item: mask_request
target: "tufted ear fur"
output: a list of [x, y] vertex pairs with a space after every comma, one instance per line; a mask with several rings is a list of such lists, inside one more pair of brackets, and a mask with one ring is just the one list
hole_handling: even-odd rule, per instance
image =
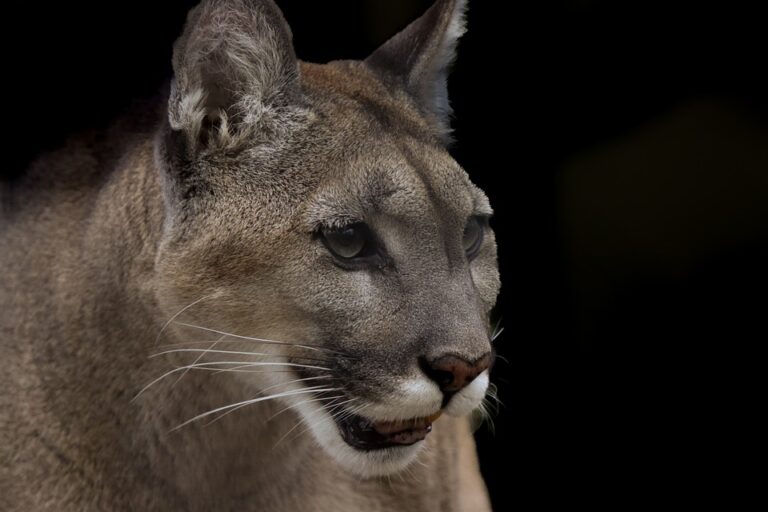
[[450, 66], [455, 57], [458, 40], [465, 31], [464, 17], [467, 0], [438, 0], [423, 15], [385, 43], [365, 60], [366, 64], [388, 77], [397, 81], [413, 96], [432, 123], [438, 135], [446, 142], [450, 142], [450, 116], [452, 112], [448, 98], [447, 77]]
[[279, 124], [279, 118], [299, 94], [298, 64], [292, 45], [292, 34], [279, 9], [272, 0], [205, 0], [189, 13], [183, 34], [174, 44], [173, 63], [174, 75], [169, 102], [169, 121], [171, 129], [182, 135], [185, 156], [192, 157], [202, 150], [211, 147], [231, 147], [259, 132], [270, 131]]

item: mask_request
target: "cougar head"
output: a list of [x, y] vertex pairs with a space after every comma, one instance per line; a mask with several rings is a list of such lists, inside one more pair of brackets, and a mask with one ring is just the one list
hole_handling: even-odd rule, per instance
[[297, 61], [292, 47], [290, 30], [276, 5], [268, 0], [207, 0], [193, 10], [173, 52], [174, 77], [168, 107], [168, 121], [157, 137], [156, 158], [161, 174], [166, 216], [157, 262], [157, 295], [164, 317], [178, 319], [170, 331], [210, 335], [216, 347], [203, 355], [227, 354], [207, 369], [232, 370], [247, 399], [261, 392], [298, 413], [319, 445], [342, 466], [361, 475], [383, 475], [401, 470], [416, 458], [437, 414], [466, 415], [479, 406], [486, 392], [493, 355], [488, 318], [499, 289], [494, 235], [487, 221], [493, 212], [486, 197], [448, 153], [449, 121], [446, 76], [463, 28], [464, 0], [438, 0], [427, 12], [363, 61], [336, 61], [321, 66]]

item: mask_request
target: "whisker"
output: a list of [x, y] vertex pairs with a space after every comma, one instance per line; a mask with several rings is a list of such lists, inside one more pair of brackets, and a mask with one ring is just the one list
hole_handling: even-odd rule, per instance
[[[350, 417], [355, 415], [365, 408], [365, 404], [361, 404], [356, 407], [351, 408], [345, 411], [339, 411], [345, 413], [340, 415], [339, 412], [329, 415], [329, 417], [323, 418], [312, 424], [307, 424], [304, 429], [303, 429], [293, 436], [293, 439], [298, 438], [314, 427], [316, 427], [321, 424], [328, 421], [335, 421], [340, 422], [345, 420]], [[353, 398], [344, 403], [356, 401], [358, 398]], [[299, 425], [297, 424], [294, 428], [295, 428]]]
[[[225, 339], [228, 335], [222, 335], [220, 338], [214, 341], [209, 340], [199, 341], [188, 341], [176, 343], [162, 344], [157, 347], [161, 349], [163, 348], [184, 347], [198, 345], [208, 345], [212, 343], [215, 345], [224, 344], [242, 344], [251, 341], [254, 343], [259, 343], [247, 339], [243, 340], [241, 339], [229, 340]], [[302, 359], [320, 361], [327, 361], [327, 358], [315, 358], [308, 356], [303, 356], [288, 354], [283, 355], [279, 354], [259, 353], [253, 353], [256, 355], [273, 355], [277, 357], [282, 357], [298, 359]], [[353, 356], [342, 356], [351, 359]], [[210, 351], [210, 346], [207, 350], [205, 351]], [[163, 354], [168, 352], [162, 352]]]
[[153, 354], [148, 357], [153, 358], [173, 353], [202, 353], [203, 356], [206, 353], [238, 355], [261, 356], [268, 356], [289, 358], [298, 359], [307, 359], [315, 361], [319, 361], [323, 362], [328, 360], [327, 359], [317, 358], [313, 358], [301, 356], [282, 355], [278, 354], [255, 352], [235, 351], [221, 350], [208, 348], [206, 349], [201, 349], [188, 348], [184, 349], [176, 349], [168, 350]]
[[215, 368], [210, 370], [214, 371], [213, 376], [223, 372], [234, 372], [255, 373], [259, 372], [255, 370], [243, 370], [249, 367], [249, 363], [243, 363], [243, 364], [229, 368], [225, 368], [216, 370]]
[[327, 379], [332, 377], [328, 375], [324, 375], [322, 376], [316, 376], [297, 379], [285, 382], [278, 383], [267, 387], [259, 391], [263, 393], [277, 387], [291, 384], [313, 380]]
[[476, 425], [474, 426], [475, 430], [480, 428], [483, 424], [487, 425], [489, 431], [493, 436], [495, 432], [494, 416], [498, 414], [500, 408], [504, 405], [498, 397], [498, 389], [496, 385], [490, 382], [486, 394], [476, 410], [475, 413], [478, 420]]
[[[298, 420], [295, 425], [288, 430], [273, 446], [273, 450], [286, 439], [287, 439], [289, 435], [297, 429], [300, 425], [305, 424], [307, 420], [300, 413], [298, 416]], [[322, 413], [323, 409], [321, 408], [310, 413], [309, 418], [311, 419], [318, 414]]]
[[[277, 344], [283, 344], [292, 346], [296, 345], [289, 342], [280, 342], [276, 340], [265, 340], [265, 342], [246, 338], [240, 338], [231, 340], [223, 339], [218, 343], [237, 343], [242, 344], [249, 341], [256, 343], [266, 344], [266, 341], [273, 342]], [[201, 345], [210, 343], [214, 340], [201, 340], [197, 341], [186, 341], [174, 343], [161, 344], [157, 347], [159, 348], [182, 347], [188, 345]], [[233, 335], [225, 334], [222, 338], [230, 337]], [[318, 347], [310, 347], [313, 348], [320, 348]]]
[[[299, 437], [308, 431], [312, 428], [317, 426], [329, 420], [343, 421], [347, 418], [353, 416], [358, 412], [364, 408], [365, 404], [360, 404], [359, 406], [346, 410], [346, 415], [331, 414], [329, 417], [323, 418], [319, 420], [313, 424], [307, 424], [305, 428], [298, 432], [294, 437], [295, 438]], [[351, 402], [357, 400], [357, 398], [353, 398], [348, 401]]]
[[498, 331], [499, 327], [500, 326], [503, 319], [502, 315], [501, 317], [500, 315], [494, 326], [493, 331], [494, 334]]
[[[220, 342], [227, 336], [223, 335], [212, 343], [208, 349], [211, 350]], [[207, 352], [200, 353], [192, 364], [197, 364], [204, 357]], [[175, 386], [188, 372], [192, 368], [188, 368], [186, 371], [181, 374], [173, 385]]]
[[[216, 341], [209, 340], [199, 341], [188, 341], [176, 343], [163, 344], [158, 346], [157, 348], [162, 349], [166, 348], [170, 349], [175, 348], [182, 348], [186, 347], [195, 348], [194, 345], [205, 345], [215, 343], [218, 345], [229, 344], [241, 344], [249, 342], [249, 341], [255, 344], [260, 342], [249, 340], [238, 339], [230, 340], [224, 339], [230, 335], [224, 335]], [[312, 358], [310, 356], [306, 356], [273, 354], [266, 354], [268, 355], [272, 355], [280, 357], [293, 357], [305, 359], [327, 360], [328, 359]]]
[[480, 421], [476, 428], [478, 428], [484, 424], [486, 424], [489, 431], [492, 435], [495, 435], [495, 425], [493, 419], [493, 415], [490, 409], [489, 404], [485, 399], [479, 406], [480, 414]]
[[[303, 416], [299, 415], [299, 419], [294, 426], [290, 429], [274, 444], [272, 448], [273, 450], [277, 448], [280, 443], [292, 432], [304, 422]], [[314, 412], [317, 413], [317, 411]]]
[[[296, 363], [270, 362], [255, 362], [231, 361], [216, 361], [218, 362], [198, 363], [191, 365], [187, 365], [175, 368], [169, 371], [152, 381], [139, 391], [132, 401], [134, 401], [148, 389], [165, 378], [173, 374], [189, 368], [196, 369], [202, 369], [202, 367], [217, 365], [240, 365], [239, 368], [267, 366], [277, 366], [295, 368], [318, 369], [316, 370], [332, 371], [330, 368]], [[215, 370], [232, 371], [227, 369], [215, 368]]]
[[200, 298], [194, 301], [181, 309], [176, 313], [169, 319], [165, 323], [161, 328], [156, 337], [154, 345], [155, 344], [156, 346], [160, 338], [169, 325], [175, 321], [178, 317], [190, 308], [206, 299], [213, 297], [215, 293]]
[[[260, 394], [270, 390], [280, 386], [301, 382], [312, 380], [324, 379], [331, 378], [330, 376], [320, 376], [316, 377], [312, 377], [304, 378], [276, 384], [260, 390]], [[223, 413], [207, 423], [203, 426], [207, 426], [219, 420], [225, 416], [242, 408], [247, 406], [249, 404], [245, 404], [229, 410]]]
[[[273, 445], [273, 449], [275, 448], [293, 432], [297, 428], [305, 421], [303, 417], [299, 414], [299, 421], [290, 429]], [[322, 408], [315, 411], [310, 415], [313, 416], [316, 414], [320, 413], [324, 410]], [[351, 402], [357, 399], [353, 398], [341, 403], [343, 404]], [[299, 436], [308, 430], [309, 426], [297, 434], [300, 435]], [[339, 404], [335, 404], [338, 406]], [[320, 423], [316, 423], [316, 425]]]
[[297, 407], [306, 403], [318, 402], [332, 400], [336, 400], [344, 395], [339, 395], [337, 396], [328, 397], [320, 398], [313, 398], [301, 401], [283, 408], [269, 417], [266, 421], [267, 423], [279, 415], [295, 407]]
[[[339, 421], [343, 421], [355, 414], [356, 413], [352, 412], [358, 408], [348, 408], [346, 409], [341, 409], [337, 411], [331, 411], [331, 417]], [[351, 399], [356, 401], [356, 398]]]
[[231, 368], [227, 368], [223, 369], [202, 367], [198, 364], [190, 370], [197, 371], [206, 371], [213, 372], [212, 375], [216, 375], [219, 373], [229, 372], [240, 373], [251, 373], [255, 374], [266, 373], [295, 373], [295, 370], [250, 370], [242, 369], [251, 366], [251, 364], [245, 364]]
[[336, 403], [328, 404], [328, 408], [331, 413], [331, 417], [335, 419], [339, 417], [344, 411], [341, 407], [346, 404], [351, 403], [357, 400], [357, 398], [350, 398], [348, 400]]
[[348, 409], [345, 411], [340, 411], [339, 414], [334, 414], [332, 417], [339, 422], [344, 421], [353, 416], [364, 409], [365, 404], [361, 404], [354, 408]]
[[503, 402], [502, 402], [498, 396], [498, 387], [494, 384], [490, 382], [485, 398], [488, 398], [494, 401], [496, 405], [495, 408], [497, 411], [499, 406], [504, 406]]
[[170, 430], [170, 432], [176, 431], [193, 422], [216, 413], [246, 404], [251, 404], [282, 397], [311, 393], [316, 393], [330, 391], [337, 391], [339, 388], [331, 388], [319, 386], [315, 386], [298, 390], [294, 390], [275, 394], [264, 397], [259, 397], [228, 405], [219, 407], [196, 416], [184, 422]]
[[[293, 370], [252, 370], [242, 369], [253, 365], [251, 363], [244, 364], [231, 368], [225, 368], [221, 369], [217, 368], [201, 367], [200, 364], [209, 364], [207, 363], [199, 363], [191, 368], [192, 371], [205, 371], [212, 372], [212, 376], [222, 373], [230, 372], [237, 373], [259, 374], [264, 373], [297, 373]], [[187, 367], [180, 367], [179, 370]], [[217, 362], [212, 364], [218, 364]]]
[[215, 329], [182, 322], [175, 322], [178, 324], [187, 327], [214, 333], [227, 335], [229, 337], [254, 341], [267, 344], [287, 345], [294, 346], [311, 350], [324, 351], [338, 354], [347, 357], [351, 356], [348, 354], [317, 345], [301, 344], [288, 342], [251, 337], [229, 333]]

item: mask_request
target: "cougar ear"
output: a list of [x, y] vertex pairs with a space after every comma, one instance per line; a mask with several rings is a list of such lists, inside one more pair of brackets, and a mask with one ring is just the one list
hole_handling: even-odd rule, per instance
[[184, 32], [174, 45], [173, 60], [174, 79], [172, 83], [169, 104], [169, 121], [171, 129], [182, 134], [187, 156], [192, 156], [202, 148], [219, 145], [233, 145], [259, 130], [269, 130], [281, 113], [299, 94], [298, 64], [292, 45], [292, 34], [279, 9], [272, 0], [205, 0], [189, 12]]
[[452, 112], [448, 99], [447, 78], [449, 68], [455, 57], [458, 40], [465, 31], [464, 15], [466, 10], [467, 0], [437, 0], [423, 15], [385, 43], [366, 59], [366, 64], [388, 77], [397, 81], [414, 97], [432, 123], [438, 135], [446, 142], [450, 142], [450, 116]]

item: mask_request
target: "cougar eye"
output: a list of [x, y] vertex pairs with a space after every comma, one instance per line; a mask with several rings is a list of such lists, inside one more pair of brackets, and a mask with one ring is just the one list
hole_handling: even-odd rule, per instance
[[333, 254], [340, 259], [347, 260], [364, 256], [371, 252], [372, 247], [372, 237], [370, 231], [366, 225], [362, 223], [356, 223], [340, 228], [322, 228], [320, 234], [322, 239], [327, 249]]
[[484, 236], [486, 220], [481, 217], [475, 216], [470, 218], [464, 230], [463, 237], [463, 246], [468, 260], [472, 260], [477, 254], [481, 248]]

